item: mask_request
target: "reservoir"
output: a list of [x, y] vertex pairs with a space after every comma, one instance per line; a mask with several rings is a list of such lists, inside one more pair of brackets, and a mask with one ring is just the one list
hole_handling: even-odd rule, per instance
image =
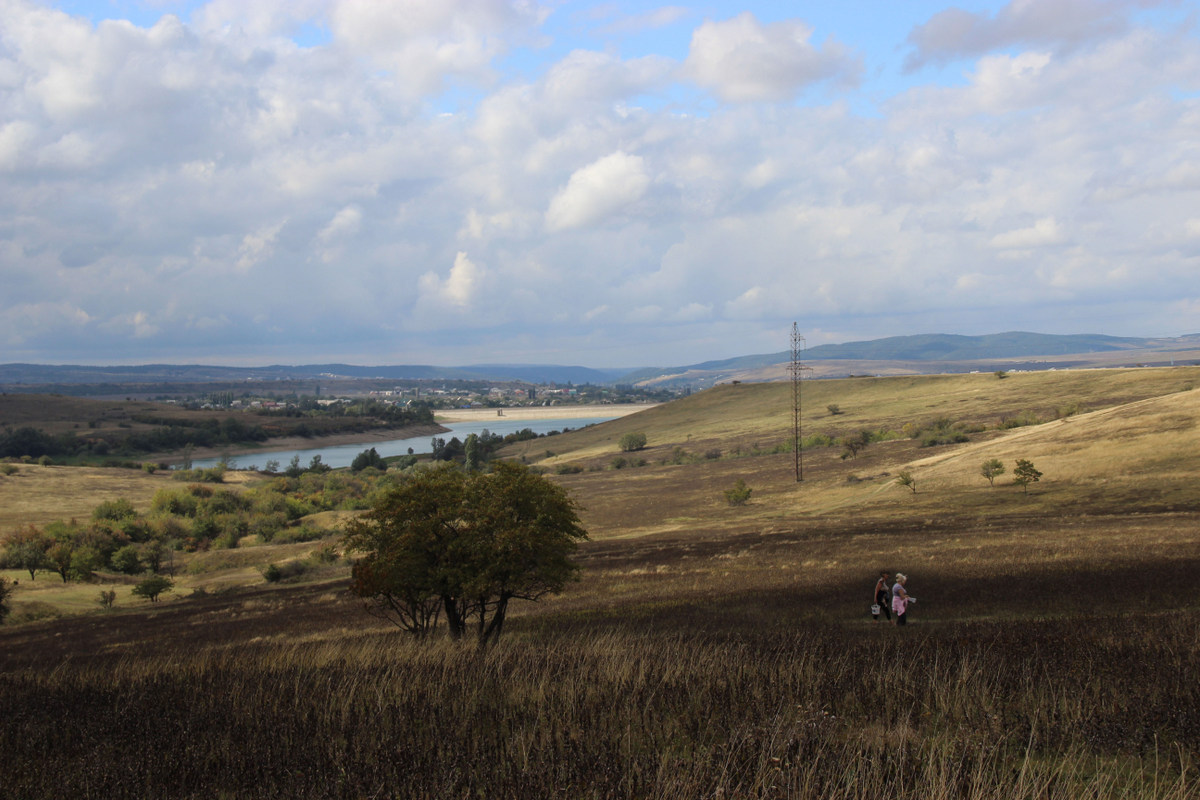
[[[479, 435], [486, 431], [495, 434], [504, 435], [526, 429], [541, 434], [567, 429], [574, 430], [613, 419], [623, 414], [615, 413], [604, 416], [563, 418], [528, 418], [499, 416], [483, 421], [456, 421], [438, 422], [444, 427], [449, 428], [446, 432], [411, 438], [322, 447], [319, 438], [314, 438], [312, 448], [260, 452], [228, 457], [230, 467], [239, 469], [265, 468], [267, 461], [278, 461], [280, 470], [286, 469], [294, 457], [299, 456], [301, 467], [307, 467], [314, 456], [320, 455], [322, 463], [332, 468], [349, 467], [358, 454], [373, 447], [381, 457], [407, 455], [410, 447], [415, 455], [432, 453], [431, 440], [435, 436], [449, 442], [453, 437], [463, 441], [472, 433]], [[211, 468], [219, 462], [218, 458], [193, 459], [192, 468]]]

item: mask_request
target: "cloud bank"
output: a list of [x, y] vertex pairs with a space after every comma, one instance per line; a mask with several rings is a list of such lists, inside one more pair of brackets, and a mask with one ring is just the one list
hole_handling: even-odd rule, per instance
[[33, 0], [0, 0], [0, 360], [96, 363], [161, 361], [414, 363], [551, 362], [612, 366], [684, 363], [785, 348], [793, 319], [812, 335], [809, 344], [920, 332], [984, 333], [1007, 329], [1165, 336], [1200, 331], [1200, 152], [1200, 43], [1183, 13], [1148, 2], [1016, 1], [976, 13], [947, 8], [892, 31], [885, 47], [858, 44], [851, 16], [840, 28], [758, 10], [706, 20], [677, 5], [597, 22], [580, 34], [554, 5], [486, 0], [210, 2], [146, 25], [75, 17]]

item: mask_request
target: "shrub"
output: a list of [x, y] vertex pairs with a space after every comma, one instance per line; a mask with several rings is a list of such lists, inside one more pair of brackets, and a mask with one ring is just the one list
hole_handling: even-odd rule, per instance
[[332, 544], [328, 544], [314, 550], [310, 555], [310, 560], [317, 564], [330, 564], [335, 563], [339, 560], [340, 555], [336, 547]]
[[142, 571], [142, 565], [137, 546], [131, 544], [123, 547], [117, 550], [110, 559], [110, 563], [113, 569], [119, 572], [132, 575], [137, 574]]
[[1031, 461], [1024, 459], [1017, 459], [1015, 467], [1013, 471], [1013, 483], [1022, 487], [1027, 495], [1028, 491], [1028, 486], [1032, 483], [1038, 482], [1043, 473], [1035, 468]]
[[5, 463], [0, 465], [0, 475], [9, 476], [17, 473], [19, 469], [15, 464]]
[[645, 433], [641, 432], [630, 432], [621, 436], [618, 443], [619, 448], [624, 452], [632, 452], [639, 451], [645, 448], [647, 444], [647, 437]]
[[750, 498], [752, 491], [745, 483], [743, 479], [739, 478], [733, 487], [725, 491], [724, 494], [726, 500], [730, 506], [741, 506], [746, 504]]
[[143, 597], [153, 602], [157, 602], [159, 595], [167, 591], [171, 591], [173, 587], [173, 581], [168, 578], [158, 575], [152, 575], [147, 577], [133, 587], [132, 592], [135, 596]]
[[101, 590], [97, 601], [102, 608], [106, 610], [111, 609], [115, 602], [117, 593], [115, 589], [111, 589], [109, 590]]
[[577, 474], [581, 473], [585, 470], [582, 466], [575, 464], [563, 464], [556, 467], [555, 472], [560, 475]]
[[625, 457], [617, 456], [619, 457], [614, 457], [610, 463], [610, 467], [614, 470], [624, 469], [629, 464]]
[[275, 535], [273, 542], [277, 544], [284, 544], [308, 542], [318, 540], [325, 537], [328, 532], [309, 524], [303, 524], [299, 526], [285, 529]]
[[717, 460], [722, 457], [722, 453], [721, 449], [717, 448], [713, 448], [705, 451], [704, 455], [705, 459], [710, 460]]
[[916, 492], [916, 483], [910, 471], [904, 470], [899, 472], [896, 479], [896, 483], [901, 486], [908, 488], [915, 494]]

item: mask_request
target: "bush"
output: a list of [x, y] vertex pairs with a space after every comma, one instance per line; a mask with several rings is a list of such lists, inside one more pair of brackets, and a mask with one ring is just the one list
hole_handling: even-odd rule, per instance
[[129, 544], [117, 550], [110, 559], [110, 563], [113, 569], [119, 572], [132, 575], [137, 574], [142, 571], [142, 565], [138, 549], [135, 545]]
[[123, 498], [119, 498], [114, 500], [101, 502], [93, 511], [92, 519], [98, 521], [107, 520], [117, 522], [136, 516], [137, 512], [129, 500]]
[[611, 469], [616, 470], [624, 469], [629, 464], [625, 457], [618, 456], [613, 458], [610, 463]]
[[733, 487], [725, 491], [724, 494], [726, 500], [730, 506], [741, 506], [746, 504], [750, 498], [752, 491], [745, 483], [743, 479], [739, 478]]
[[17, 473], [19, 469], [15, 464], [5, 463], [0, 465], [0, 475], [9, 476]]
[[263, 571], [264, 578], [267, 582], [272, 583], [298, 578], [306, 573], [309, 569], [309, 565], [301, 561], [289, 561], [281, 565], [271, 564]]
[[647, 438], [645, 433], [639, 432], [630, 432], [621, 436], [618, 443], [619, 448], [624, 452], [632, 452], [641, 450], [645, 448], [647, 444]]
[[566, 464], [562, 465], [558, 465], [555, 470], [555, 473], [560, 475], [577, 474], [581, 473], [585, 470], [582, 466], [575, 464]]
[[704, 455], [705, 459], [710, 460], [717, 460], [722, 457], [722, 453], [721, 449], [717, 448], [713, 448], [705, 451]]
[[106, 610], [111, 609], [115, 602], [117, 593], [115, 589], [111, 589], [109, 590], [101, 590], [97, 601], [102, 608]]
[[303, 524], [296, 527], [286, 529], [276, 534], [273, 540], [274, 544], [286, 544], [308, 542], [318, 540], [325, 537], [329, 532], [309, 524]]
[[152, 602], [157, 602], [160, 594], [167, 591], [171, 591], [174, 585], [172, 580], [163, 576], [157, 575], [152, 575], [147, 577], [133, 587], [132, 592], [135, 596], [144, 597]]

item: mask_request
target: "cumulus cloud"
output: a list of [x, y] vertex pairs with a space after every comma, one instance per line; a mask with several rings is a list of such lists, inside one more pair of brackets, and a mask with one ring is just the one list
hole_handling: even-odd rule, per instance
[[347, 206], [337, 212], [327, 225], [318, 234], [318, 239], [323, 243], [327, 244], [342, 238], [354, 236], [361, 227], [363, 216], [362, 210], [355, 206]]
[[977, 57], [995, 50], [1016, 45], [1065, 49], [1112, 37], [1129, 29], [1129, 13], [1133, 8], [1159, 4], [1145, 0], [1012, 0], [993, 15], [986, 12], [970, 12], [956, 7], [939, 12], [909, 33], [908, 43], [914, 48], [905, 61], [905, 68], [912, 71], [928, 64], [939, 64], [965, 57]]
[[[751, 14], [697, 26], [686, 58], [647, 54], [639, 36], [601, 50], [545, 21], [550, 5], [482, 0], [209, 2], [185, 20], [167, 14], [151, 27], [84, 20], [29, 0], [0, 0], [0, 176], [0, 337], [19, 360], [103, 360], [114, 352], [163, 358], [238, 358], [250, 340], [282, 360], [336, 352], [352, 360], [499, 359], [505, 346], [545, 340], [572, 362], [624, 365], [782, 350], [790, 322], [852, 338], [929, 329], [1054, 329], [1114, 306], [1159, 310], [1195, 279], [1200, 181], [1194, 145], [1200, 65], [1194, 30], [1130, 24], [1129, 4], [1013, 3], [951, 35], [921, 39], [924, 58], [960, 51], [975, 59], [950, 86], [914, 76], [900, 93], [873, 81], [895, 51], [851, 54], [832, 37], [819, 44], [799, 21], [765, 23]], [[853, 102], [784, 103], [823, 80], [835, 82]], [[1129, 311], [1130, 335], [1153, 330], [1161, 315]], [[682, 11], [668, 9], [636, 24], [681, 26]], [[328, 33], [314, 45], [292, 41], [301, 25]], [[1178, 311], [1171, 329], [1196, 328]]]
[[1060, 244], [1065, 240], [1065, 236], [1056, 220], [1052, 216], [1038, 220], [1031, 226], [994, 235], [989, 242], [991, 247], [1001, 249], [1026, 249]]
[[552, 232], [596, 224], [640, 199], [651, 184], [643, 158], [618, 151], [602, 158], [574, 172], [565, 187], [554, 196], [546, 213], [546, 225]]
[[397, 77], [410, 91], [423, 94], [440, 90], [448, 76], [475, 82], [491, 82], [493, 61], [515, 43], [536, 38], [534, 29], [547, 13], [531, 0], [346, 0], [338, 0], [330, 7], [329, 22], [336, 44], [350, 52], [371, 58], [376, 64], [394, 71]]
[[802, 22], [788, 21], [763, 24], [749, 11], [721, 22], [706, 21], [694, 32], [684, 71], [699, 85], [714, 92], [719, 98], [732, 102], [786, 101], [811, 84], [827, 80], [856, 84], [861, 70], [861, 60], [836, 41], [828, 40], [821, 49], [809, 43], [813, 30]]
[[448, 307], [460, 310], [467, 310], [472, 306], [479, 296], [486, 273], [484, 269], [473, 262], [464, 251], [459, 251], [447, 276], [444, 280], [432, 271], [420, 276], [419, 289], [422, 303], [431, 303], [436, 307]]

